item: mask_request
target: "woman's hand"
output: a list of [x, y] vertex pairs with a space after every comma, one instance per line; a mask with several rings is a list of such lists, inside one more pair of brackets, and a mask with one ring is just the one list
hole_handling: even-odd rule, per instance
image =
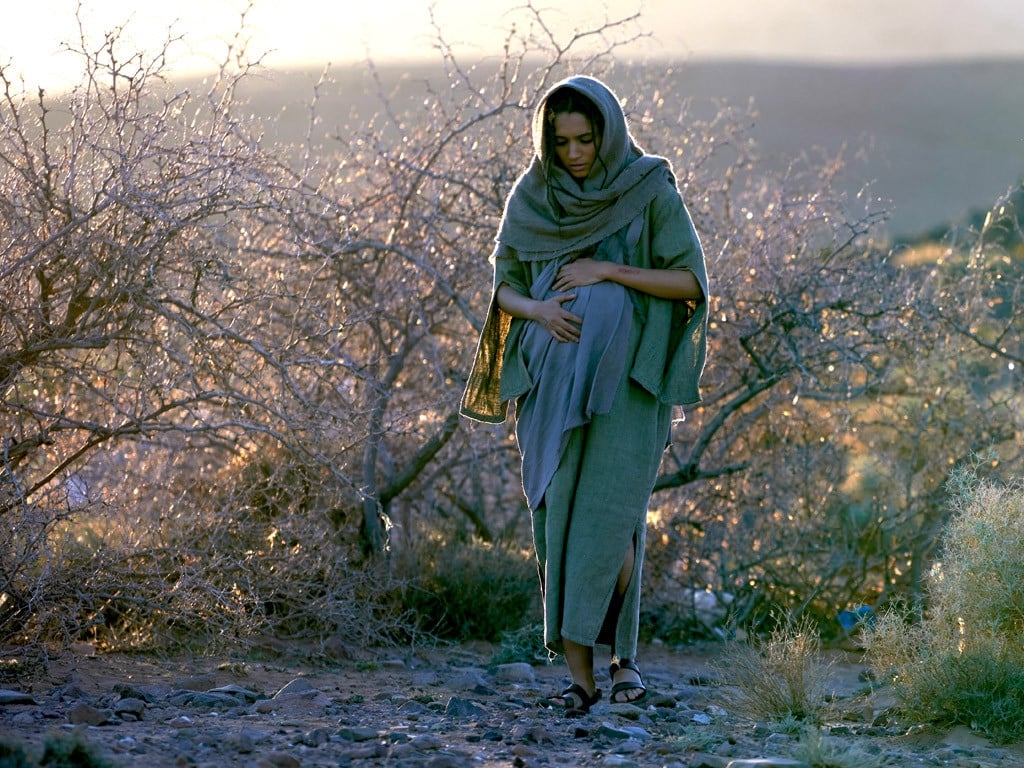
[[552, 336], [556, 341], [578, 343], [580, 336], [580, 330], [583, 320], [578, 316], [564, 309], [561, 304], [576, 298], [575, 294], [569, 293], [553, 297], [545, 301], [536, 303], [536, 310], [532, 319], [542, 325]]
[[589, 258], [581, 258], [561, 266], [552, 286], [553, 290], [562, 291], [594, 284], [607, 279], [607, 271], [610, 263], [599, 261]]
[[512, 316], [534, 321], [546, 329], [556, 341], [578, 343], [580, 336], [580, 329], [583, 319], [563, 308], [563, 303], [576, 298], [576, 293], [567, 293], [555, 296], [545, 301], [537, 301], [521, 294], [507, 284], [503, 284], [498, 287], [496, 298], [501, 309]]

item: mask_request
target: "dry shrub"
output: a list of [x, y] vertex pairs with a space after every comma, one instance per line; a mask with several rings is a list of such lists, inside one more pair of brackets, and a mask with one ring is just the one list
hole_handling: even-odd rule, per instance
[[18, 592], [33, 594], [32, 612], [11, 637], [22, 648], [46, 640], [94, 642], [100, 649], [213, 652], [241, 650], [335, 655], [353, 647], [386, 643], [407, 633], [403, 616], [394, 614], [385, 596], [398, 589], [382, 564], [362, 562], [355, 547], [345, 542], [334, 527], [314, 491], [302, 494], [294, 465], [280, 452], [199, 483], [177, 488], [178, 503], [159, 508], [92, 505], [50, 529], [46, 555], [22, 569]]
[[916, 623], [908, 612], [892, 610], [881, 615], [878, 623], [865, 633], [872, 666], [891, 681], [902, 707], [910, 717], [948, 725], [965, 724], [1000, 742], [1024, 738], [1024, 725], [1019, 717], [1024, 708], [1024, 487], [1019, 483], [1002, 484], [978, 477], [980, 462], [955, 472], [949, 484], [953, 516], [944, 532], [942, 560], [933, 566], [927, 585], [927, 613]]
[[740, 714], [759, 720], [779, 721], [794, 720], [814, 723], [823, 721], [830, 710], [828, 682], [831, 665], [823, 660], [820, 651], [820, 638], [812, 622], [806, 618], [796, 621], [783, 621], [765, 638], [748, 643], [736, 642], [728, 645], [715, 666], [724, 684], [730, 688], [726, 695], [732, 708]]

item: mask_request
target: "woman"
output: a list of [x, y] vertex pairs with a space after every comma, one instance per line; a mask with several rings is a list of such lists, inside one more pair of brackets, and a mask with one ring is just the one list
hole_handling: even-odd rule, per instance
[[611, 645], [612, 702], [639, 702], [647, 692], [635, 662], [647, 507], [670, 430], [672, 406], [699, 403], [699, 379], [705, 361], [707, 280], [702, 249], [666, 159], [646, 154], [632, 140], [618, 99], [602, 82], [588, 77], [571, 77], [550, 89], [536, 110], [533, 123], [534, 158], [509, 195], [494, 250], [494, 292], [462, 404], [463, 416], [495, 424], [505, 420], [508, 401], [516, 401], [516, 437], [522, 456], [522, 481], [531, 515], [544, 607], [544, 643], [551, 653], [564, 653], [573, 684], [541, 704], [564, 707], [567, 715], [585, 714], [600, 697], [593, 671], [595, 643]]

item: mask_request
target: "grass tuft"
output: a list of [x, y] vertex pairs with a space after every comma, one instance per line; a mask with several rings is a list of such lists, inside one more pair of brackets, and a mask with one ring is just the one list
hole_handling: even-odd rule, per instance
[[811, 768], [881, 768], [884, 764], [879, 756], [872, 755], [849, 742], [828, 737], [818, 728], [805, 728], [802, 732], [793, 753], [794, 758], [801, 761]]
[[727, 696], [731, 706], [737, 713], [756, 719], [781, 722], [789, 720], [817, 723], [824, 720], [831, 709], [827, 686], [831, 665], [821, 660], [819, 635], [810, 620], [781, 623], [767, 639], [746, 643], [737, 642], [727, 646], [716, 666], [723, 683], [731, 688]]
[[94, 745], [76, 735], [54, 734], [46, 738], [42, 757], [39, 764], [48, 768], [114, 768], [116, 764], [101, 755]]

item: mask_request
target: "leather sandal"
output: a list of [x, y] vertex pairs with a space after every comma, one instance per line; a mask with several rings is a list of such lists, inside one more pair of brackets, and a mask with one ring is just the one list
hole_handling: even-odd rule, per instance
[[[622, 669], [627, 669], [633, 671], [640, 677], [639, 681], [625, 681], [614, 684], [610, 692], [609, 701], [613, 703], [624, 704], [639, 704], [647, 696], [647, 690], [640, 675], [640, 669], [632, 659], [620, 659], [618, 663], [611, 663], [609, 670], [610, 677], [614, 680], [614, 675]], [[641, 694], [633, 698], [615, 698], [619, 694], [640, 689]]]
[[557, 695], [539, 700], [537, 705], [543, 708], [552, 709], [562, 708], [564, 717], [580, 717], [587, 714], [593, 704], [600, 700], [602, 693], [600, 689], [596, 689], [592, 696], [579, 684], [573, 683]]

